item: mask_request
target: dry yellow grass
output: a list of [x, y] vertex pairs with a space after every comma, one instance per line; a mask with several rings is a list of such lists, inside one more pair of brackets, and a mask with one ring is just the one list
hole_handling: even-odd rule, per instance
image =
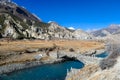
[[84, 52], [94, 49], [100, 49], [104, 48], [104, 43], [93, 41], [74, 41], [76, 40], [68, 41], [59, 41], [61, 40], [57, 41], [45, 41], [37, 40], [31, 41], [25, 40], [23, 41], [10, 41], [12, 42], [2, 41], [0, 42], [1, 46], [0, 44], [0, 52], [4, 52], [19, 51], [23, 51], [27, 49], [34, 48], [38, 48], [51, 47], [55, 44], [60, 47], [68, 49], [72, 48], [76, 50], [81, 50], [79, 51]]

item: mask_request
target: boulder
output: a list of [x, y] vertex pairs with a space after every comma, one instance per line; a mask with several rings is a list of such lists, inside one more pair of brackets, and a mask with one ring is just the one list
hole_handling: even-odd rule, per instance
[[51, 52], [50, 51], [49, 56], [53, 58], [57, 58], [57, 52]]
[[24, 52], [28, 53], [32, 53], [37, 52], [40, 50], [38, 49], [28, 49]]
[[39, 55], [35, 55], [34, 57], [36, 60], [40, 60], [43, 56], [42, 54], [37, 54]]

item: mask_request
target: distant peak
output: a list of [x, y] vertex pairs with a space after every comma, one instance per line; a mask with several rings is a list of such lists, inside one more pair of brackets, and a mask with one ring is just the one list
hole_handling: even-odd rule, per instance
[[120, 27], [119, 23], [118, 25], [116, 24], [112, 24], [108, 27], [111, 29], [115, 29]]

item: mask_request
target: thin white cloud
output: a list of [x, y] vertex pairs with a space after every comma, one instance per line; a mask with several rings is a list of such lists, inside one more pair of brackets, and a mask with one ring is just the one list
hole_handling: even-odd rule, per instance
[[68, 29], [75, 30], [75, 28], [73, 27], [68, 27]]

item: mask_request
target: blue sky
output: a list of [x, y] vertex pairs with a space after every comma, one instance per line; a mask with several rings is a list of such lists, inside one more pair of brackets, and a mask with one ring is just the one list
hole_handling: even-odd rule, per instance
[[43, 22], [54, 21], [58, 23], [62, 26], [69, 27], [73, 27], [77, 29], [81, 29], [85, 30], [92, 29], [98, 29], [109, 26], [111, 24], [120, 24], [120, 0], [12, 0], [18, 4], [18, 5], [23, 6], [29, 11], [32, 13], [36, 14], [37, 16], [41, 18]]

